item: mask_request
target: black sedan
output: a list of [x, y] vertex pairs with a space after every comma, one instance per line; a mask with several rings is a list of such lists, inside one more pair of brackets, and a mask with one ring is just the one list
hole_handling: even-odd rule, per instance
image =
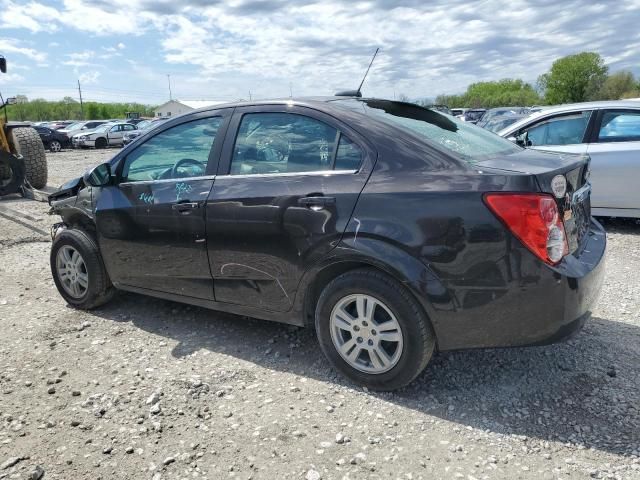
[[433, 110], [406, 103], [375, 99], [332, 97], [324, 99], [239, 103], [195, 111], [169, 120], [149, 132], [108, 161], [65, 185], [49, 201], [63, 221], [55, 226], [51, 255], [52, 274], [61, 296], [75, 308], [90, 309], [104, 304], [119, 289], [222, 311], [298, 325], [315, 326], [321, 348], [335, 367], [355, 382], [376, 389], [396, 389], [409, 383], [426, 367], [435, 350], [532, 345], [558, 341], [579, 330], [587, 318], [603, 282], [606, 239], [603, 229], [590, 215], [589, 159], [584, 157], [525, 150], [489, 132]]
[[32, 128], [34, 128], [38, 133], [40, 137], [45, 148], [53, 152], [59, 152], [64, 148], [70, 146], [70, 142], [69, 138], [65, 134], [49, 128], [40, 126], [36, 126]]

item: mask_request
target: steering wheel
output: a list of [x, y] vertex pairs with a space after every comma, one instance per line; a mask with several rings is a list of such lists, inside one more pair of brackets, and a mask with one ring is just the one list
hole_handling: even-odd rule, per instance
[[189, 165], [193, 166], [198, 167], [201, 171], [194, 176], [203, 174], [205, 171], [205, 166], [200, 162], [194, 159], [188, 158], [184, 158], [175, 163], [171, 171], [171, 178], [181, 178], [185, 176], [178, 173], [180, 168]]

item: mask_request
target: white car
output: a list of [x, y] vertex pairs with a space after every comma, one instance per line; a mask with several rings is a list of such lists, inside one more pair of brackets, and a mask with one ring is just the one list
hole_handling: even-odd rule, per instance
[[104, 124], [92, 131], [79, 133], [72, 137], [72, 142], [75, 147], [87, 147], [104, 148], [108, 146], [122, 146], [124, 143], [124, 133], [138, 129], [134, 125], [127, 123], [121, 122], [119, 123], [110, 123]]
[[604, 101], [562, 105], [543, 109], [499, 131], [499, 135], [528, 148], [561, 152], [588, 154], [591, 158], [591, 172], [590, 181], [592, 185], [591, 206], [593, 216], [603, 216], [640, 218], [640, 191], [637, 187], [637, 179], [640, 174], [640, 101]]

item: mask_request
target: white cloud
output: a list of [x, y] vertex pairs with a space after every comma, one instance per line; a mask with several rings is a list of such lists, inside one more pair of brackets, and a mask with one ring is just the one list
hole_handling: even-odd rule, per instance
[[101, 75], [102, 74], [98, 71], [89, 71], [79, 75], [79, 80], [82, 84], [86, 84], [88, 85], [97, 83], [98, 80]]
[[1, 74], [0, 77], [0, 84], [7, 84], [15, 82], [19, 82], [24, 80], [24, 77], [21, 75], [13, 73], [8, 73], [6, 74]]
[[46, 6], [36, 2], [31, 2], [24, 4], [19, 4], [10, 0], [6, 0], [0, 3], [1, 8], [0, 13], [0, 28], [7, 29], [23, 28], [33, 32], [39, 32], [43, 31], [50, 32], [54, 32], [58, 30], [57, 24], [49, 19], [56, 19], [59, 13], [55, 8]]
[[[618, 0], [615, 9], [587, 0], [568, 0], [562, 4], [549, 0], [484, 0], [476, 3], [465, 0], [374, 0], [355, 2], [344, 0], [137, 0], [63, 0], [56, 15], [42, 15], [52, 9], [34, 0], [23, 5], [17, 0], [0, 0], [3, 14], [16, 13], [4, 26], [29, 32], [74, 30], [104, 43], [88, 56], [83, 52], [66, 56], [62, 65], [75, 68], [110, 64], [124, 69], [123, 58], [137, 61], [137, 67], [130, 69], [132, 80], [150, 82], [157, 91], [164, 88], [164, 74], [171, 71], [177, 94], [210, 97], [214, 93], [231, 97], [247, 96], [249, 88], [258, 97], [288, 95], [290, 81], [296, 94], [328, 94], [338, 89], [357, 87], [376, 46], [382, 49], [364, 88], [366, 94], [385, 96], [402, 93], [415, 97], [460, 92], [471, 82], [517, 76], [531, 82], [561, 56], [586, 50], [599, 51], [613, 69], [628, 68], [640, 73], [640, 33], [638, 29], [638, 0]], [[42, 63], [46, 54], [13, 42], [11, 51]], [[130, 50], [120, 41], [125, 35], [144, 36], [144, 42]]]
[[44, 62], [46, 58], [46, 54], [37, 50], [31, 48], [20, 46], [18, 45], [18, 41], [14, 39], [0, 38], [0, 50], [4, 55], [14, 53], [28, 58], [37, 62]]
[[76, 67], [95, 65], [89, 60], [95, 59], [96, 56], [95, 52], [86, 50], [86, 51], [70, 53], [65, 55], [69, 60], [62, 61], [63, 66], [64, 65]]

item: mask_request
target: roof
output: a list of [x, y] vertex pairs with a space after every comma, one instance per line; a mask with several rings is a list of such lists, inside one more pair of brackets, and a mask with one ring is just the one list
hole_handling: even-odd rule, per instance
[[174, 100], [191, 108], [196, 109], [202, 108], [219, 105], [224, 103], [228, 103], [228, 101], [212, 100]]
[[225, 103], [228, 103], [228, 101], [212, 100], [184, 100], [172, 99], [158, 106], [155, 110], [158, 110], [167, 105], [171, 103], [179, 103], [188, 107], [192, 109], [197, 109], [215, 106]]

